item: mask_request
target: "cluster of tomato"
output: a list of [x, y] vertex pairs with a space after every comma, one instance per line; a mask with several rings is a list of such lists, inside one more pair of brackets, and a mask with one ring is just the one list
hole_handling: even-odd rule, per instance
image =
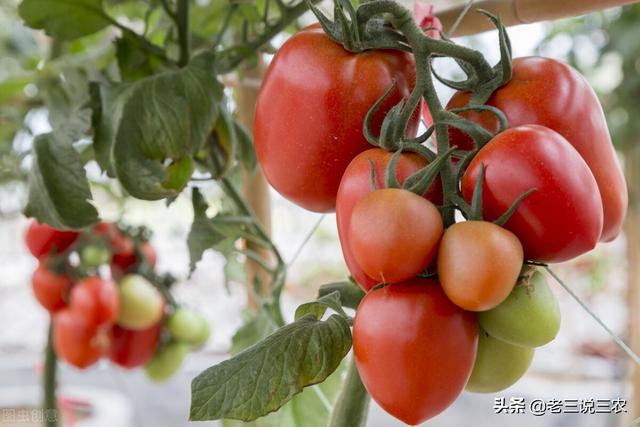
[[[274, 189], [309, 211], [336, 212], [340, 241], [347, 266], [356, 282], [367, 292], [356, 313], [353, 328], [353, 347], [358, 370], [369, 393], [388, 412], [409, 424], [417, 424], [445, 410], [464, 389], [477, 392], [495, 392], [510, 386], [526, 372], [536, 347], [552, 341], [561, 325], [558, 304], [543, 276], [528, 265], [566, 261], [593, 249], [598, 241], [608, 241], [618, 236], [627, 208], [627, 188], [613, 149], [601, 105], [585, 79], [569, 66], [549, 58], [533, 57], [514, 59], [512, 80], [493, 94], [487, 104], [502, 110], [510, 127], [502, 133], [495, 113], [466, 111], [461, 115], [497, 135], [477, 151], [457, 182], [460, 197], [471, 206], [482, 206], [480, 217], [469, 218], [444, 228], [440, 210], [444, 209], [442, 184], [438, 178], [424, 193], [416, 194], [402, 187], [407, 179], [425, 168], [429, 161], [415, 153], [401, 152], [392, 172], [399, 186], [384, 188], [393, 153], [369, 146], [362, 131], [366, 111], [395, 83], [395, 87], [373, 116], [372, 129], [379, 132], [384, 114], [412, 90], [416, 74], [411, 54], [384, 50], [353, 54], [328, 38], [316, 24], [293, 35], [274, 57], [261, 88], [256, 111], [255, 142], [260, 165]], [[449, 129], [449, 143], [462, 152], [476, 150], [475, 142], [460, 130]], [[446, 108], [466, 107], [471, 93], [456, 92]], [[415, 114], [407, 127], [408, 136], [415, 136], [419, 114]], [[499, 220], [522, 195], [526, 195], [505, 222]]]
[[33, 274], [32, 285], [34, 294], [39, 303], [51, 313], [53, 326], [53, 345], [57, 356], [73, 366], [83, 369], [106, 357], [116, 365], [129, 369], [143, 366], [150, 379], [157, 381], [167, 379], [177, 371], [190, 349], [202, 346], [210, 336], [207, 320], [194, 311], [168, 304], [159, 287], [143, 276], [144, 272], [152, 272], [156, 262], [156, 252], [148, 241], [132, 236], [111, 223], [101, 223], [83, 232], [60, 230], [32, 221], [24, 237], [28, 248], [39, 264]]

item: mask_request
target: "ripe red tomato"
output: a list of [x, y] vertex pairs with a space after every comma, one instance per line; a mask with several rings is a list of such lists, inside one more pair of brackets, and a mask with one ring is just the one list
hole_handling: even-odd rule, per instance
[[351, 250], [356, 260], [368, 276], [373, 278], [379, 282], [394, 283], [409, 279], [420, 273], [429, 265], [436, 255], [439, 242], [443, 232], [443, 223], [439, 212], [435, 205], [422, 197], [403, 189], [391, 188], [377, 190], [368, 194], [358, 201], [353, 210], [349, 231], [349, 237]]
[[109, 357], [111, 361], [122, 367], [130, 369], [141, 366], [151, 359], [155, 352], [159, 342], [162, 330], [162, 323], [160, 322], [149, 328], [137, 331], [126, 329], [116, 325], [111, 329], [111, 346], [109, 352]]
[[63, 308], [66, 304], [65, 299], [66, 295], [72, 284], [71, 279], [65, 274], [59, 274], [47, 268], [46, 260], [42, 259], [33, 274], [32, 279], [32, 288], [37, 301], [46, 309], [50, 312], [55, 312]]
[[28, 248], [32, 255], [38, 258], [51, 252], [59, 253], [64, 251], [73, 244], [79, 235], [79, 233], [72, 231], [61, 230], [53, 228], [45, 224], [40, 224], [33, 219], [27, 230], [25, 237], [25, 241]]
[[416, 425], [440, 413], [452, 403], [463, 390], [473, 368], [478, 340], [478, 330], [475, 314], [461, 309], [450, 302], [436, 281], [416, 278], [369, 292], [361, 302], [357, 310], [353, 326], [353, 347], [356, 364], [364, 385], [376, 402], [392, 415], [410, 425]]
[[88, 367], [97, 362], [104, 353], [108, 343], [108, 337], [98, 331], [91, 325], [87, 323], [83, 317], [73, 312], [68, 308], [64, 308], [55, 314], [53, 318], [53, 338], [54, 348], [57, 356], [64, 360], [68, 363], [81, 369]]
[[[118, 275], [122, 275], [131, 272], [137, 265], [139, 261], [134, 248], [133, 244], [131, 244], [130, 248], [132, 249], [118, 252], [114, 251], [111, 262], [111, 267], [117, 269]], [[156, 252], [149, 242], [142, 242], [140, 248], [140, 250], [151, 266], [154, 267], [157, 261], [157, 256]]]
[[[613, 147], [602, 108], [594, 92], [584, 77], [567, 65], [549, 58], [535, 57], [526, 57], [513, 59], [513, 76], [510, 82], [494, 92], [487, 104], [496, 107], [504, 112], [511, 127], [527, 124], [538, 124], [554, 130], [564, 136], [583, 158], [593, 174], [598, 185], [604, 211], [604, 224], [600, 240], [609, 241], [613, 239], [619, 234], [626, 212], [628, 201], [627, 187]], [[495, 133], [499, 128], [496, 117], [491, 113], [469, 112], [461, 115], [480, 124]], [[460, 149], [469, 149], [473, 147], [473, 143], [466, 135], [452, 128], [450, 132], [450, 145], [456, 145]], [[469, 101], [470, 93], [457, 92], [448, 103], [447, 108], [462, 107]]]
[[493, 221], [505, 212], [520, 195], [533, 188], [537, 190], [525, 198], [504, 226], [516, 235], [522, 244], [525, 258], [547, 262], [559, 262], [571, 259], [594, 248], [601, 235], [603, 220], [602, 203], [596, 182], [587, 165], [577, 152], [559, 133], [539, 125], [526, 125], [509, 129], [499, 134], [480, 150], [469, 166], [462, 179], [462, 194], [470, 202], [482, 163], [485, 167], [483, 191], [483, 213], [486, 220]]
[[70, 298], [70, 308], [78, 317], [82, 317], [88, 325], [92, 325], [96, 327], [112, 325], [116, 320], [119, 312], [120, 302], [118, 287], [112, 280], [105, 280], [99, 277], [89, 277], [80, 281], [72, 288]]
[[[371, 162], [374, 168], [377, 188], [384, 188], [385, 175], [392, 153], [378, 148], [374, 148], [365, 151], [354, 158], [345, 171], [338, 191], [336, 209], [337, 226], [343, 255], [350, 273], [363, 290], [367, 291], [379, 283], [364, 272], [354, 257], [350, 247], [348, 232], [350, 225], [353, 208], [360, 199], [371, 192], [370, 180]], [[398, 181], [403, 184], [406, 178], [427, 165], [427, 161], [421, 156], [411, 153], [402, 153], [399, 158], [396, 171]], [[442, 204], [442, 192], [439, 177], [425, 194], [424, 198], [436, 204]]]
[[[412, 55], [400, 51], [374, 50], [361, 53], [351, 53], [330, 39], [317, 24], [303, 29], [288, 39], [275, 56], [266, 74], [257, 100], [254, 130], [256, 152], [262, 169], [271, 185], [286, 198], [307, 209], [318, 212], [332, 212], [336, 205], [336, 195], [343, 172], [356, 155], [370, 147], [362, 132], [364, 118], [369, 109], [396, 82], [396, 87], [372, 119], [373, 132], [379, 131], [384, 116], [390, 108], [409, 95], [415, 84], [415, 64]], [[415, 137], [419, 117], [417, 110], [406, 133]]]
[[466, 310], [483, 311], [491, 309], [501, 303], [508, 297], [517, 281], [523, 264], [523, 248], [517, 237], [511, 232], [495, 224], [484, 221], [465, 221], [451, 225], [445, 232], [441, 242], [438, 254], [438, 276], [443, 289], [449, 299], [458, 306]]

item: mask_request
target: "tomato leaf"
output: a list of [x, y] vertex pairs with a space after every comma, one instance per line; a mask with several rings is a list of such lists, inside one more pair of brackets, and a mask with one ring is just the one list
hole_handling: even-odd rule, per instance
[[47, 34], [60, 40], [71, 40], [94, 33], [110, 25], [110, 20], [103, 9], [101, 0], [23, 0], [19, 7], [19, 13], [29, 27], [37, 29], [44, 29]]
[[98, 214], [94, 206], [90, 204], [91, 194], [88, 182], [78, 154], [70, 142], [62, 140], [54, 134], [44, 134], [34, 139], [32, 152], [33, 162], [29, 177], [29, 191], [28, 202], [24, 210], [25, 216], [34, 217], [39, 221], [61, 229], [86, 227], [98, 221]]
[[337, 291], [340, 295], [340, 301], [343, 307], [346, 307], [356, 309], [362, 299], [367, 294], [357, 285], [351, 281], [345, 281], [343, 282], [339, 282], [324, 284], [320, 286], [319, 295], [321, 297], [325, 296]]
[[207, 205], [199, 190], [194, 188], [192, 194], [192, 203], [194, 211], [194, 219], [187, 240], [190, 257], [190, 271], [193, 272], [197, 263], [202, 257], [203, 253], [208, 249], [212, 248], [224, 241], [226, 236], [220, 232], [210, 218], [206, 214]]
[[320, 384], [306, 388], [276, 412], [249, 423], [227, 419], [222, 421], [223, 427], [326, 427], [331, 414], [330, 409], [335, 402], [343, 382], [341, 376], [345, 369], [343, 362], [338, 369]]
[[195, 378], [192, 383], [192, 401], [190, 415], [191, 421], [200, 421], [227, 418], [250, 421], [277, 410], [308, 386], [322, 382], [336, 369], [351, 347], [351, 335], [348, 321], [337, 315], [333, 315], [325, 321], [321, 321], [312, 315], [308, 315], [280, 329], [259, 343], [249, 348], [232, 358], [206, 370]]
[[116, 57], [121, 78], [126, 81], [134, 81], [148, 76], [154, 73], [161, 62], [159, 59], [149, 53], [149, 51], [144, 49], [134, 35], [128, 32], [124, 32], [121, 37], [114, 42], [116, 49]]
[[[125, 86], [107, 89], [105, 96], [100, 96], [100, 112], [94, 115], [94, 122], [99, 121], [98, 142], [101, 160], [118, 178], [125, 189], [134, 197], [149, 200], [155, 200], [173, 196], [182, 190], [163, 186], [167, 179], [166, 162], [195, 154], [205, 142], [218, 115], [218, 103], [222, 97], [222, 85], [216, 80], [213, 68], [213, 56], [209, 53], [204, 53], [194, 58], [184, 69], [154, 75]], [[102, 95], [104, 90], [94, 90], [94, 105], [96, 105], [96, 95]]]
[[296, 320], [301, 318], [309, 314], [313, 315], [319, 319], [324, 315], [327, 309], [331, 309], [340, 315], [344, 318], [349, 318], [342, 308], [340, 293], [339, 291], [334, 291], [321, 297], [314, 301], [300, 305], [297, 309], [295, 315]]

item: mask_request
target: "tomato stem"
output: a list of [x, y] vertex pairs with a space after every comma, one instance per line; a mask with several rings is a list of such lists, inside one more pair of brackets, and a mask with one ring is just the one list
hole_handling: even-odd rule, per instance
[[350, 361], [346, 379], [334, 406], [331, 416], [329, 427], [342, 427], [346, 426], [353, 427], [364, 427], [367, 419], [370, 397], [361, 381], [355, 362], [355, 358], [352, 356]]
[[45, 352], [44, 370], [43, 377], [43, 413], [44, 425], [47, 427], [58, 427], [60, 414], [57, 403], [56, 389], [57, 385], [56, 381], [57, 371], [57, 357], [53, 345], [53, 323], [51, 318], [49, 327], [48, 336]]

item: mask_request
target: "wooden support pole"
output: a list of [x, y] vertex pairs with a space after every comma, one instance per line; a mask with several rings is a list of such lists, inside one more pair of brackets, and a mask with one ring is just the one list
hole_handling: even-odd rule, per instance
[[[483, 0], [474, 2], [471, 12], [467, 14], [455, 32], [454, 36], [470, 35], [494, 29], [494, 25], [484, 16], [472, 11], [476, 9], [483, 9], [500, 16], [506, 26], [510, 26], [522, 24], [553, 20], [582, 15], [591, 12], [638, 2], [638, 0], [575, 0], [571, 1], [551, 0]], [[466, 5], [467, 1], [438, 1], [434, 2], [436, 14], [441, 21], [446, 32], [450, 28]]]
[[[258, 64], [250, 69], [244, 68], [237, 88], [238, 102], [238, 121], [252, 134], [255, 109], [259, 88], [259, 84], [267, 67], [260, 59]], [[243, 193], [257, 218], [267, 233], [271, 234], [271, 209], [268, 184], [259, 166], [254, 173], [243, 169]], [[263, 295], [268, 293], [270, 277], [258, 264], [251, 259], [247, 259], [245, 267], [247, 286], [252, 287], [256, 276], [261, 281]], [[265, 260], [270, 260], [270, 252], [247, 241], [247, 248], [261, 255]], [[253, 293], [249, 290], [249, 306], [255, 309], [257, 305]]]
[[[627, 272], [628, 276], [627, 285], [628, 329], [629, 345], [636, 353], [640, 353], [640, 144], [629, 144], [629, 149], [625, 150], [625, 174], [629, 189], [629, 208], [625, 226], [625, 232], [627, 239]], [[626, 425], [640, 417], [640, 367], [630, 361], [630, 372], [629, 379], [631, 387], [631, 395], [628, 402], [628, 421]]]

